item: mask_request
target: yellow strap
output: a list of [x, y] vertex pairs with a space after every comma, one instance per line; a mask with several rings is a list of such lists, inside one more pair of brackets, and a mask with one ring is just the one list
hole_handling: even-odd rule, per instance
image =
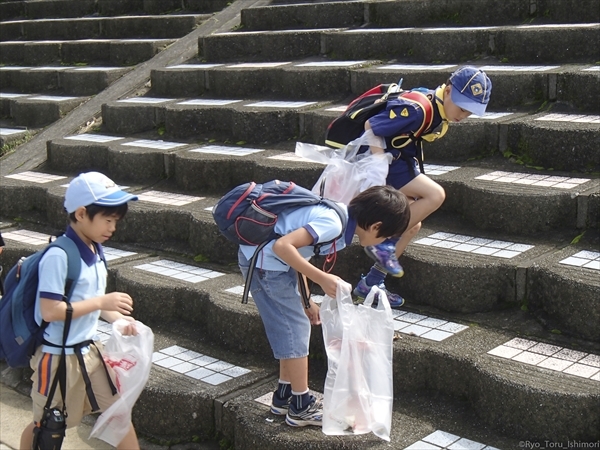
[[448, 122], [447, 118], [445, 114], [443, 102], [444, 101], [445, 89], [446, 85], [444, 84], [437, 88], [435, 94], [435, 104], [439, 112], [442, 119], [442, 129], [438, 132], [421, 135], [422, 139], [428, 142], [432, 142], [442, 137], [447, 133], [448, 129]]

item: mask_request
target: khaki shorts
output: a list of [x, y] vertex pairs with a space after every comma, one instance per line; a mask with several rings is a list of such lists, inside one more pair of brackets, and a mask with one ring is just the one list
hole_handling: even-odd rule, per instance
[[[61, 356], [42, 352], [41, 345], [31, 359], [30, 364], [34, 372], [31, 378], [33, 382], [31, 394], [33, 402], [33, 418], [37, 425], [41, 419], [43, 412], [59, 362]], [[76, 354], [66, 355], [66, 374], [67, 391], [66, 396], [67, 424], [68, 428], [77, 426], [83, 417], [91, 413], [92, 409], [86, 391], [84, 381]], [[101, 356], [92, 344], [89, 351], [83, 355], [85, 365], [91, 381], [92, 388], [101, 411], [105, 411], [109, 407], [119, 398], [119, 393], [113, 396], [107, 378]], [[61, 408], [63, 403], [59, 384], [55, 392], [51, 407]], [[116, 385], [114, 373], [110, 366], [106, 366], [115, 386]], [[95, 342], [99, 349], [104, 348], [100, 342]]]

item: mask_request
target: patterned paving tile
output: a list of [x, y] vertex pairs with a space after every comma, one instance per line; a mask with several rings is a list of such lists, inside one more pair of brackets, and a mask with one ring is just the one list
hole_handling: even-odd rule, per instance
[[212, 64], [208, 63], [210, 64], [183, 64], [166, 67], [166, 69], [209, 69], [211, 68], [223, 66], [225, 64]]
[[30, 69], [33, 67], [19, 66], [2, 66], [1, 68], [0, 66], [0, 71], [10, 71], [19, 70]]
[[141, 97], [134, 97], [130, 98], [121, 100], [118, 100], [119, 103], [131, 103], [152, 104], [159, 104], [163, 103], [174, 100], [173, 99], [165, 98], [163, 98]]
[[360, 64], [366, 63], [368, 61], [363, 60], [359, 61], [329, 61], [311, 62], [307, 63], [297, 64], [296, 67], [348, 67]]
[[236, 103], [242, 102], [242, 100], [230, 100], [208, 99], [196, 99], [192, 100], [188, 100], [183, 102], [176, 103], [182, 105], [207, 106], [224, 106]]
[[103, 72], [105, 71], [120, 70], [124, 68], [120, 67], [101, 67], [97, 66], [95, 67], [82, 67], [74, 68], [75, 71], [90, 72]]
[[345, 112], [348, 106], [347, 105], [343, 105], [341, 106], [337, 106], [329, 108], [326, 108], [325, 111], [341, 112]]
[[540, 29], [549, 28], [563, 28], [567, 29], [574, 28], [580, 28], [593, 27], [598, 25], [594, 23], [584, 23], [582, 24], [555, 24], [533, 25], [521, 25], [516, 28], [536, 28]]
[[134, 255], [138, 253], [126, 251], [105, 246], [103, 246], [103, 249], [105, 257], [107, 261], [110, 261]]
[[378, 33], [387, 32], [404, 31], [413, 29], [415, 28], [363, 28], [360, 28], [356, 29], [344, 30], [345, 33]]
[[51, 101], [54, 102], [59, 102], [77, 99], [77, 97], [63, 96], [54, 96], [40, 95], [42, 96], [29, 97], [30, 100]]
[[12, 175], [8, 175], [4, 178], [9, 178], [32, 182], [41, 184], [50, 182], [66, 178], [67, 177], [49, 174], [38, 172], [27, 171]]
[[440, 430], [436, 430], [436, 431], [405, 448], [405, 450], [438, 450], [442, 449], [455, 450], [498, 450], [496, 448], [465, 438]]
[[[242, 285], [238, 286], [235, 286], [231, 288], [225, 289], [225, 292], [228, 292], [232, 294], [242, 296], [244, 291], [244, 286], [240, 286]], [[250, 292], [249, 294], [249, 298], [252, 298], [252, 296]]]
[[488, 354], [511, 360], [576, 376], [589, 379], [596, 380], [600, 371], [600, 356], [544, 343], [540, 343], [532, 340], [520, 338], [515, 338], [489, 351]]
[[52, 70], [57, 71], [63, 71], [69, 69], [73, 69], [73, 67], [69, 66], [44, 66], [40, 67], [35, 67], [31, 68], [31, 71], [48, 71]]
[[273, 159], [277, 160], [290, 161], [299, 162], [310, 163], [323, 164], [318, 162], [314, 161], [298, 156], [294, 153], [292, 152], [288, 152], [290, 153], [285, 153], [278, 155], [268, 157], [268, 159]]
[[145, 271], [164, 276], [192, 283], [196, 283], [219, 277], [224, 275], [223, 273], [177, 262], [168, 260], [159, 260], [151, 263], [148, 263], [136, 266], [134, 268]]
[[535, 66], [503, 65], [488, 65], [479, 67], [480, 70], [487, 71], [495, 71], [518, 72], [541, 72], [545, 71], [552, 70], [559, 68], [561, 66]]
[[600, 252], [592, 251], [581, 251], [567, 258], [558, 262], [561, 264], [569, 265], [578, 267], [582, 267], [596, 270], [600, 270]]
[[33, 245], [44, 245], [49, 243], [50, 235], [36, 232], [29, 230], [17, 230], [3, 233], [3, 238], [15, 241]]
[[126, 146], [145, 148], [154, 149], [168, 150], [181, 147], [188, 145], [184, 143], [166, 142], [161, 140], [138, 140], [121, 144], [121, 145]]
[[587, 69], [582, 69], [583, 71], [587, 71], [600, 72], [600, 66], [592, 66], [594, 67], [585, 68]]
[[[161, 367], [166, 368], [194, 379], [213, 385], [217, 385], [251, 372], [251, 370], [189, 350], [176, 345], [161, 350], [153, 354], [153, 363]], [[206, 361], [210, 361], [209, 365]]]
[[436, 65], [430, 65], [408, 64], [393, 64], [391, 65], [385, 65], [377, 67], [377, 69], [382, 70], [416, 70], [414, 71], [423, 70], [445, 70], [456, 67], [458, 66], [454, 64]]
[[8, 93], [0, 93], [0, 99], [3, 98], [17, 98], [26, 97], [30, 96], [30, 94], [26, 94]]
[[204, 197], [198, 197], [159, 191], [148, 191], [138, 195], [138, 199], [142, 201], [177, 206], [182, 206], [197, 201], [204, 199]]
[[25, 132], [25, 131], [28, 131], [24, 129], [19, 129], [1, 128], [0, 126], [0, 136], [8, 136]]
[[264, 62], [260, 63], [242, 63], [230, 65], [226, 66], [229, 68], [272, 68], [290, 64], [290, 62]]
[[522, 244], [504, 241], [493, 240], [442, 232], [438, 232], [416, 241], [415, 244], [439, 247], [459, 251], [509, 259], [535, 247], [532, 245]]
[[468, 326], [419, 314], [395, 310], [393, 310], [394, 320], [394, 329], [399, 332], [405, 334], [418, 336], [427, 339], [440, 342], [468, 328]]
[[97, 334], [99, 339], [102, 343], [106, 343], [110, 337], [112, 333], [112, 324], [109, 323], [102, 320], [98, 320], [97, 329]]
[[119, 137], [103, 135], [91, 134], [81, 134], [77, 135], [65, 137], [65, 139], [81, 141], [93, 142], [100, 143], [112, 142], [118, 140], [124, 139], [123, 137]]
[[189, 150], [189, 152], [199, 153], [216, 154], [226, 155], [233, 156], [245, 156], [256, 153], [264, 151], [264, 149], [257, 149], [251, 148], [237, 147], [214, 145], [208, 145], [206, 146]]
[[303, 102], [299, 101], [295, 102], [291, 101], [263, 101], [244, 105], [247, 107], [282, 108], [300, 108], [316, 104], [318, 102]]
[[433, 164], [424, 164], [424, 168], [427, 175], [440, 175], [456, 170], [461, 168], [458, 166], [435, 165]]
[[561, 114], [556, 113], [552, 114], [548, 114], [541, 117], [534, 119], [537, 121], [567, 122], [580, 123], [600, 123], [600, 115], [588, 115], [566, 114]]
[[487, 174], [475, 177], [475, 179], [499, 182], [525, 185], [549, 187], [564, 189], [571, 189], [589, 181], [591, 179], [583, 178], [576, 178], [555, 176], [523, 173], [513, 172], [495, 171]]
[[494, 113], [490, 112], [486, 112], [483, 116], [472, 115], [467, 119], [493, 120], [509, 116], [513, 114], [514, 113], [498, 113], [500, 112]]
[[466, 31], [485, 30], [495, 29], [497, 27], [491, 26], [476, 26], [472, 27], [439, 27], [425, 28], [422, 30], [426, 31], [430, 31], [435, 32], [444, 31], [444, 32], [448, 31], [455, 32], [455, 31], [460, 32]]

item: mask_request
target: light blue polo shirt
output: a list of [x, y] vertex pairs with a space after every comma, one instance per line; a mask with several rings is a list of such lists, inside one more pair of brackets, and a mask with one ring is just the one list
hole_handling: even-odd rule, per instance
[[[279, 214], [275, 229], [276, 233], [283, 236], [303, 227], [313, 236], [313, 245], [298, 248], [299, 253], [308, 261], [314, 254], [314, 244], [331, 241], [342, 233], [342, 223], [341, 219], [336, 211], [324, 205], [316, 205], [290, 209]], [[265, 246], [257, 260], [257, 268], [268, 270], [287, 272], [291, 268], [272, 251], [275, 240]], [[254, 246], [240, 245], [240, 250], [249, 261], [258, 247]], [[346, 240], [344, 234], [335, 243], [335, 250], [338, 251], [346, 247]], [[332, 251], [333, 244], [326, 244], [320, 250], [320, 255], [327, 255]], [[346, 205], [339, 203], [343, 211], [348, 214]]]
[[[93, 252], [77, 235], [72, 228], [68, 227], [65, 234], [75, 242], [80, 253], [82, 261], [80, 275], [73, 292], [70, 302], [73, 303], [106, 294], [107, 272], [103, 259], [102, 245], [96, 243], [97, 254]], [[42, 321], [40, 306], [40, 297], [58, 301], [61, 301], [64, 293], [67, 270], [67, 255], [62, 249], [54, 247], [46, 251], [39, 264], [39, 277], [38, 292], [36, 300], [35, 319], [39, 325]], [[98, 310], [72, 320], [66, 345], [73, 345], [84, 341], [97, 339], [97, 322], [101, 312]], [[44, 339], [61, 347], [63, 338], [64, 320], [50, 322], [45, 330]], [[61, 354], [61, 348], [44, 345], [42, 351], [54, 354]], [[66, 354], [73, 354], [73, 349], [66, 348]], [[86, 348], [82, 353], [88, 352]]]

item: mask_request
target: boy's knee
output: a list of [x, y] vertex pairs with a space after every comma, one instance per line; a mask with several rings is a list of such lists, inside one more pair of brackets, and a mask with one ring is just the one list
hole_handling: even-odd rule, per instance
[[422, 223], [420, 222], [418, 223], [408, 230], [407, 229], [406, 234], [410, 236], [410, 237], [414, 237], [420, 230], [422, 225]]
[[436, 188], [432, 193], [432, 200], [436, 206], [437, 207], [436, 209], [440, 207], [445, 200], [446, 196], [445, 190], [444, 190], [442, 186], [436, 184]]

